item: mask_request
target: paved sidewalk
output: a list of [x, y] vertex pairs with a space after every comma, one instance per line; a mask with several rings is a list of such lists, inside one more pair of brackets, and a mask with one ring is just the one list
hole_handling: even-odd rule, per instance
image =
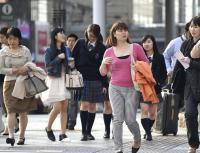
[[[92, 134], [95, 136], [96, 140], [94, 141], [88, 141], [84, 142], [80, 141], [81, 133], [80, 128], [81, 130], [80, 118], [78, 117], [78, 123], [76, 127], [75, 126], [75, 131], [66, 131], [69, 138], [64, 142], [55, 141], [57, 142], [52, 142], [48, 140], [44, 129], [47, 123], [48, 115], [29, 115], [29, 123], [27, 128], [25, 146], [19, 146], [15, 145], [13, 148], [5, 143], [6, 136], [0, 136], [0, 152], [5, 153], [114, 153], [113, 146], [113, 139], [108, 140], [104, 140], [102, 136], [104, 132], [104, 126], [102, 114], [97, 114], [94, 125]], [[186, 137], [186, 133], [185, 129], [180, 129], [177, 136], [173, 136], [171, 135], [167, 136], [163, 136], [155, 133], [153, 133], [153, 141], [149, 142], [142, 140], [142, 144], [141, 148], [138, 153], [186, 153], [188, 148]], [[131, 135], [126, 126], [124, 124], [124, 153], [131, 153]], [[59, 118], [57, 118], [53, 126], [57, 140], [58, 140], [59, 130]], [[18, 132], [16, 135], [16, 142], [17, 140]], [[143, 131], [141, 127], [142, 133], [143, 135]], [[138, 119], [139, 121], [139, 114]]]

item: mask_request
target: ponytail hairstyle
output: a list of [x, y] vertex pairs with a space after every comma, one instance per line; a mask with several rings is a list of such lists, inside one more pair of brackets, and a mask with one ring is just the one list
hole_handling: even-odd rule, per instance
[[101, 34], [100, 26], [97, 24], [92, 24], [88, 25], [88, 26], [85, 31], [85, 32], [84, 36], [85, 34], [86, 43], [90, 42], [89, 41], [88, 35], [88, 31], [93, 33], [94, 35], [97, 39], [95, 46], [96, 45], [100, 44], [98, 43], [103, 43], [103, 38]]

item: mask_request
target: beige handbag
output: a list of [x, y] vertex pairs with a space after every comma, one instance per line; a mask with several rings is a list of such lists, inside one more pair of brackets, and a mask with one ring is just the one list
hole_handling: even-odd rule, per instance
[[69, 74], [66, 74], [65, 84], [67, 89], [71, 90], [75, 90], [78, 89], [83, 88], [84, 84], [83, 83], [83, 78], [81, 73], [75, 69], [71, 71], [69, 71]]

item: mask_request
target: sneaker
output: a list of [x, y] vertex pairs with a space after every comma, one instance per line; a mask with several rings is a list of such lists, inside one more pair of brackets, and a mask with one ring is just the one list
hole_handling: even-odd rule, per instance
[[189, 147], [188, 153], [196, 153], [196, 148]]
[[56, 141], [55, 136], [52, 130], [48, 131], [47, 127], [46, 126], [45, 130], [47, 134], [48, 139], [52, 141], [55, 141], [55, 139]]

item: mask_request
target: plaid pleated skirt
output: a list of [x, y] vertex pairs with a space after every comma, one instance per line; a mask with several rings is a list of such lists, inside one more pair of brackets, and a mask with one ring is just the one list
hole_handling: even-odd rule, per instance
[[104, 97], [102, 83], [99, 81], [84, 81], [84, 87], [81, 94], [81, 100], [82, 102], [86, 101], [92, 103], [103, 103], [104, 101]]

